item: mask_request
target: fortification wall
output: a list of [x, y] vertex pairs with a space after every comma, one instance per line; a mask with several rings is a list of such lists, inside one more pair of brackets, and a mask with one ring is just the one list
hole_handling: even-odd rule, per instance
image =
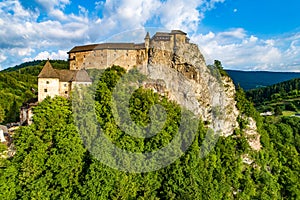
[[142, 64], [147, 63], [147, 54], [145, 49], [138, 50], [114, 49], [104, 49], [100, 50], [87, 51], [83, 52], [70, 53], [69, 57], [70, 61], [70, 70], [90, 69], [92, 68], [101, 69], [105, 69], [113, 65], [118, 65], [123, 67], [128, 70], [134, 66]]

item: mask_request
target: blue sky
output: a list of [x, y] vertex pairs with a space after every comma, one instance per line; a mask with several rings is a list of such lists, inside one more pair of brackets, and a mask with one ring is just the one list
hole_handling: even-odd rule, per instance
[[67, 59], [67, 52], [75, 45], [121, 40], [141, 42], [146, 31], [154, 32], [160, 30], [180, 29], [187, 32], [192, 42], [197, 44], [204, 55], [208, 65], [216, 59], [221, 60], [226, 69], [249, 70], [284, 71], [300, 71], [300, 13], [300, 0], [294, 0], [184, 0], [102, 0], [98, 1], [84, 0], [0, 0], [0, 69], [4, 69], [26, 61], [41, 59]]

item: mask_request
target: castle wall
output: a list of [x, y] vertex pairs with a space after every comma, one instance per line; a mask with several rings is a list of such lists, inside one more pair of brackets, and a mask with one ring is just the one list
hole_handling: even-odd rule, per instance
[[[135, 46], [130, 47], [122, 46], [122, 43], [118, 44], [114, 44], [119, 47], [114, 48], [108, 47], [110, 48], [101, 47], [101, 43], [99, 46], [85, 47], [87, 46], [78, 47], [77, 50], [71, 51], [69, 53], [70, 70], [90, 69], [92, 68], [101, 69], [105, 69], [114, 65], [118, 65], [125, 68], [126, 70], [130, 69], [134, 66], [145, 66], [148, 62], [148, 51], [154, 48], [163, 51], [162, 55], [168, 57], [168, 55], [174, 53], [174, 52], [178, 46], [188, 43], [189, 40], [184, 32], [177, 30], [175, 30], [170, 33], [156, 33], [151, 40], [149, 34], [146, 36], [144, 44], [135, 44]], [[97, 48], [103, 48], [101, 49], [95, 49]]]
[[150, 48], [155, 48], [159, 50], [162, 50], [169, 51], [173, 52], [174, 46], [174, 36], [173, 34], [170, 38], [170, 40], [151, 40], [150, 43]]
[[50, 96], [52, 98], [59, 94], [59, 90], [60, 86], [59, 83], [59, 79], [55, 78], [39, 78], [38, 81], [38, 101], [40, 102], [44, 100], [47, 96]]
[[71, 83], [69, 82], [59, 82], [59, 96], [66, 97], [64, 98], [69, 98], [71, 90]]
[[176, 44], [181, 44], [186, 43], [186, 35], [176, 34], [175, 38], [176, 36]]
[[127, 70], [141, 63], [145, 63], [147, 59], [146, 56], [146, 49], [137, 50], [133, 49], [134, 50], [120, 49], [102, 49], [100, 50], [96, 50], [81, 52], [69, 53], [70, 65], [70, 70], [90, 69], [92, 68], [101, 69], [105, 69], [113, 65], [117, 65], [121, 66]]

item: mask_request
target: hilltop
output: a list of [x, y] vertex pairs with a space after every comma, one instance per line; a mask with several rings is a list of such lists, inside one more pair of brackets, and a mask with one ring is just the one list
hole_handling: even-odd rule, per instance
[[238, 85], [247, 91], [248, 90], [264, 87], [268, 86], [293, 79], [296, 78], [300, 78], [300, 73], [294, 72], [278, 72], [258, 71], [246, 71], [230, 70], [226, 70], [226, 71], [233, 80], [233, 81], [237, 87]]

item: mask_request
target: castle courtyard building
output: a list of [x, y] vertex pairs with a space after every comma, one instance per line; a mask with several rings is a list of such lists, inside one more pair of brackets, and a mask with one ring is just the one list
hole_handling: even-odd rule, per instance
[[82, 84], [87, 85], [92, 83], [92, 82], [89, 76], [85, 70], [62, 70], [54, 69], [49, 61], [48, 60], [42, 70], [38, 76], [38, 102], [40, 102], [46, 98], [48, 96], [52, 97], [52, 98], [56, 96], [61, 96], [66, 98], [70, 98], [70, 93], [75, 86], [79, 84]]

